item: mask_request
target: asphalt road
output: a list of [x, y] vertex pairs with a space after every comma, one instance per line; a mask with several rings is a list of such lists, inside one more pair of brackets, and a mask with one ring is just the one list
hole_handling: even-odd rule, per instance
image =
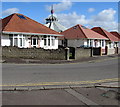
[[37, 84], [43, 82], [68, 82], [83, 81], [100, 80], [105, 79], [118, 78], [118, 59], [112, 59], [110, 60], [101, 61], [95, 62], [88, 62], [72, 64], [2, 64], [2, 84], [5, 85], [17, 85], [29, 83], [33, 84]]

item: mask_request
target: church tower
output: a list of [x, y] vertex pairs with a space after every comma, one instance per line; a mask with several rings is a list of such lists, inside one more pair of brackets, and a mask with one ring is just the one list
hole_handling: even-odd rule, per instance
[[49, 27], [49, 28], [54, 30], [58, 32], [61, 32], [67, 29], [57, 21], [59, 20], [54, 16], [53, 4], [52, 6], [51, 9], [51, 15], [47, 18], [46, 19], [45, 18], [46, 22], [45, 26]]

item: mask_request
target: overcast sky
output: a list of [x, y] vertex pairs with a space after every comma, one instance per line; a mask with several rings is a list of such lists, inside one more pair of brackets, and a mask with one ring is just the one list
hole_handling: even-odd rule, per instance
[[[60, 23], [66, 27], [68, 28], [73, 26], [77, 24], [81, 24], [87, 27], [91, 28], [97, 26], [99, 26], [109, 31], [115, 31], [119, 28], [117, 27], [118, 23], [118, 2], [72, 2], [69, 0], [64, 0], [60, 2], [2, 2], [2, 18], [3, 18], [13, 13], [20, 13], [25, 15], [43, 24], [45, 24], [45, 18], [47, 18], [50, 14], [51, 7], [53, 4], [54, 10], [54, 15], [59, 19], [59, 23]], [[20, 1], [24, 1], [26, 0], [22, 0]], [[27, 0], [25, 1], [29, 1], [31, 0]], [[16, 0], [12, 0], [14, 1]]]

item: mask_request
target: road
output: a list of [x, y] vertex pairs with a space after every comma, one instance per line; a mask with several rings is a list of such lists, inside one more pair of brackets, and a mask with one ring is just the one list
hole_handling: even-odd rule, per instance
[[55, 83], [53, 82], [59, 83], [64, 82], [62, 83], [68, 82], [68, 83], [72, 82], [87, 81], [100, 80], [107, 79], [118, 78], [118, 59], [112, 59], [110, 60], [101, 61], [95, 62], [88, 62], [72, 64], [6, 64], [2, 64], [2, 85], [5, 86], [14, 85], [12, 86], [19, 85], [17, 86], [24, 84], [39, 84], [43, 82], [50, 83], [50, 82]]
[[[105, 81], [105, 79], [111, 81], [115, 79], [113, 78], [118, 78], [118, 59], [110, 59], [112, 60], [108, 60], [93, 62], [88, 62], [72, 64], [3, 64], [2, 67], [3, 73], [2, 71], [3, 82], [3, 86], [11, 86], [9, 85], [16, 86], [26, 86], [31, 85], [29, 86], [36, 85], [40, 84], [39, 85], [43, 82], [42, 86], [43, 85], [50, 85], [70, 84], [71, 82], [76, 84], [77, 83], [81, 83], [81, 81], [87, 81], [82, 83], [91, 83], [98, 80]], [[49, 90], [44, 89], [21, 91], [17, 90], [11, 91], [5, 91], [5, 89], [2, 93], [2, 104], [5, 105], [43, 105], [85, 105], [89, 106], [90, 105], [113, 105], [117, 107], [118, 104], [118, 100], [116, 96], [116, 92], [112, 91], [108, 91], [108, 92], [105, 91], [106, 89], [92, 87], [90, 88], [76, 88], [72, 87], [74, 88], [56, 89], [47, 89]], [[23, 88], [21, 87], [22, 88], [17, 88], [19, 89]], [[106, 95], [107, 97], [103, 96]]]

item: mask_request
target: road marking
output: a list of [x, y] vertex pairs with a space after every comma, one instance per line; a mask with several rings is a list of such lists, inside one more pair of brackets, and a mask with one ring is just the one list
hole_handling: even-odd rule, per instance
[[81, 101], [87, 105], [98, 105], [98, 104], [85, 97], [81, 94], [72, 89], [65, 89], [67, 92], [74, 96]]
[[55, 85], [78, 85], [87, 84], [91, 84], [100, 83], [107, 82], [120, 81], [120, 78], [114, 78], [110, 79], [107, 79], [97, 80], [83, 81], [67, 82], [46, 82], [34, 83], [30, 83], [16, 84], [11, 84], [9, 85], [10, 84], [6, 84], [0, 85], [1, 86], [42, 86]]

